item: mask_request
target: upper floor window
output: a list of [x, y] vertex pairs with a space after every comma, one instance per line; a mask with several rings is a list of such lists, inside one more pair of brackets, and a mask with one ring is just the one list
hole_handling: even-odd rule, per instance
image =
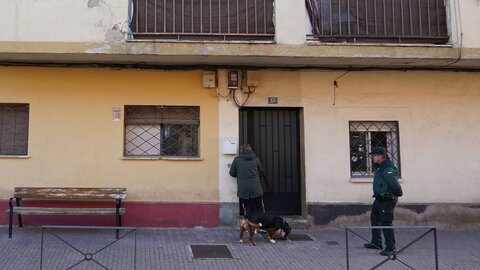
[[384, 147], [387, 151], [389, 157], [398, 169], [399, 175], [400, 177], [400, 155], [399, 138], [398, 121], [392, 121], [384, 122], [378, 121], [352, 121], [349, 123], [350, 151], [351, 177], [370, 177], [374, 175], [373, 162], [369, 155], [369, 153], [373, 147]]
[[130, 9], [130, 23], [131, 39], [158, 39], [181, 40], [273, 40], [274, 36], [273, 11], [274, 0], [131, 0]]
[[424, 43], [445, 44], [448, 40], [445, 0], [306, 0], [311, 4], [306, 6], [311, 18], [313, 36], [324, 42], [381, 42], [404, 43]]
[[125, 108], [125, 137], [124, 156], [151, 156], [199, 157], [199, 147], [198, 143], [199, 137], [199, 107], [193, 106], [133, 106], [127, 105]]
[[15, 156], [26, 156], [28, 153], [28, 143], [29, 109], [29, 104], [16, 104], [0, 103], [0, 155]]

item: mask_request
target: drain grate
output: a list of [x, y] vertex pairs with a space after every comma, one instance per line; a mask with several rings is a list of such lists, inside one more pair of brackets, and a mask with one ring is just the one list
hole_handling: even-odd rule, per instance
[[291, 240], [294, 241], [314, 241], [309, 235], [305, 234], [291, 234], [287, 237]]
[[324, 242], [328, 245], [338, 245], [340, 244], [336, 241], [326, 241]]
[[194, 259], [213, 258], [222, 258], [229, 259], [233, 258], [231, 253], [230, 252], [230, 251], [226, 245], [190, 245], [193, 255]]

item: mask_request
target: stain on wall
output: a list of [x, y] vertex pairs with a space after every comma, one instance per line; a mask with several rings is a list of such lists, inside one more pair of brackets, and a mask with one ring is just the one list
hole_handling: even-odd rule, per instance
[[105, 41], [108, 42], [114, 42], [123, 41], [125, 38], [125, 32], [122, 31], [120, 26], [117, 24], [115, 24], [109, 31], [108, 29], [105, 35]]
[[[480, 206], [475, 204], [471, 205], [451, 204], [434, 204], [430, 205], [418, 204], [400, 204], [395, 209], [395, 214], [394, 225], [422, 225], [435, 226], [443, 228], [480, 228]], [[370, 213], [371, 205], [364, 204], [360, 205], [341, 204], [337, 205], [325, 205], [317, 204], [308, 206], [310, 219], [314, 225], [320, 226], [331, 227], [365, 226], [370, 224]]]
[[87, 4], [88, 7], [91, 8], [99, 6], [103, 0], [89, 0]]

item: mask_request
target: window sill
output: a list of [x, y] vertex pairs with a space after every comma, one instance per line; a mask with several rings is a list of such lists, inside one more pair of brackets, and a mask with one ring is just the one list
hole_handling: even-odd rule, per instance
[[229, 41], [221, 40], [186, 40], [166, 39], [129, 39], [125, 41], [128, 43], [180, 43], [203, 44], [276, 44], [276, 41], [272, 40], [227, 40]]
[[24, 155], [18, 156], [2, 155], [0, 155], [0, 159], [28, 159], [31, 157], [28, 155], [22, 156]]
[[[354, 178], [350, 178], [350, 182], [353, 183], [373, 183], [373, 176], [372, 178], [368, 177], [358, 177]], [[399, 183], [403, 183], [405, 181], [401, 178], [399, 178], [398, 181]]]
[[307, 38], [306, 45], [309, 46], [346, 46], [344, 47], [353, 46], [360, 46], [383, 47], [418, 47], [449, 48], [453, 48], [453, 44], [443, 44], [421, 43], [387, 43], [389, 42], [381, 43], [374, 43], [360, 42], [356, 43], [336, 42], [322, 42], [315, 39]]
[[157, 156], [153, 157], [123, 157], [122, 160], [169, 160], [188, 161], [202, 161], [203, 159], [204, 158], [196, 157], [162, 157]]

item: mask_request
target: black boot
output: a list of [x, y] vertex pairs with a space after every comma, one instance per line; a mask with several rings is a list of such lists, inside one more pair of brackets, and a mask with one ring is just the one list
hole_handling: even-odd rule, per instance
[[364, 244], [364, 248], [372, 249], [376, 249], [380, 250], [384, 249], [382, 247], [382, 244], [380, 243], [373, 243], [369, 242], [371, 243]]
[[388, 256], [395, 255], [396, 253], [396, 249], [394, 248], [386, 248], [380, 252], [380, 255], [384, 256]]

